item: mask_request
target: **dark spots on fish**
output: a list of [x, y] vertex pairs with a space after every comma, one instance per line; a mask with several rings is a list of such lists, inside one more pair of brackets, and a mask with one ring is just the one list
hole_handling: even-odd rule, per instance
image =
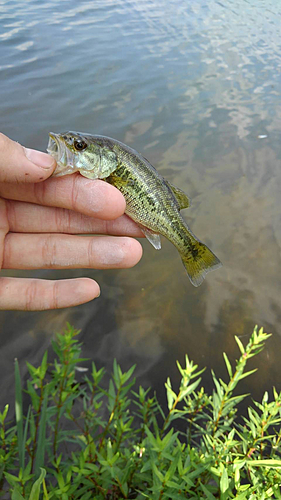
[[178, 220], [174, 219], [172, 223], [172, 227], [175, 234], [177, 234], [178, 238], [182, 241], [186, 242], [186, 238], [187, 236], [185, 232], [183, 235], [182, 230], [182, 226], [179, 222]]
[[189, 248], [190, 248], [190, 251], [194, 260], [196, 260], [196, 259], [198, 256], [199, 252], [198, 248], [197, 248], [193, 245], [191, 244]]
[[132, 178], [134, 189], [134, 193], [136, 194], [141, 193], [142, 189], [142, 186], [141, 186], [137, 183], [133, 181], [133, 180]]
[[126, 170], [122, 167], [118, 169], [117, 168], [116, 175], [120, 176], [120, 178], [124, 181], [128, 180], [129, 176], [129, 174], [128, 170]]
[[43, 180], [44, 178], [45, 177], [40, 177], [39, 180]]
[[154, 206], [155, 203], [153, 198], [149, 196], [148, 195], [146, 199], [150, 206]]
[[[107, 179], [107, 181], [119, 189], [126, 199], [127, 205], [131, 207], [133, 211], [137, 210], [145, 214], [150, 214], [154, 220], [155, 215], [160, 214], [165, 220], [165, 210], [161, 209], [161, 204], [157, 201], [157, 197], [150, 195], [145, 184], [143, 186], [143, 179], [139, 180], [136, 176], [135, 177], [125, 164], [120, 163], [116, 169]], [[181, 233], [181, 226], [177, 225], [177, 231]], [[183, 235], [180, 239], [184, 241]]]
[[198, 241], [197, 240], [195, 244], [191, 243], [190, 242], [189, 249], [192, 257], [195, 261], [200, 259], [203, 255], [205, 250], [205, 245], [202, 243]]
[[127, 179], [126, 185], [127, 186], [123, 188], [123, 191], [126, 191], [126, 187], [129, 187], [133, 188], [132, 193], [134, 193], [134, 195], [138, 194], [142, 192], [142, 186], [135, 181], [132, 177], [131, 177]]

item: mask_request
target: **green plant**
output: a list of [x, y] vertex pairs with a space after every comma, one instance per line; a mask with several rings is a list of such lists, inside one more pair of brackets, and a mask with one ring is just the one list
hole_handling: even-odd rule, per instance
[[[134, 367], [124, 374], [115, 360], [112, 376], [105, 387], [105, 369], [98, 370], [93, 362], [90, 376], [81, 375], [79, 366], [85, 360], [80, 357], [81, 347], [76, 338], [78, 332], [68, 325], [64, 333], [57, 336], [53, 346], [55, 357], [54, 362], [48, 363], [46, 352], [38, 369], [27, 363], [30, 376], [26, 390], [31, 405], [23, 415], [21, 380], [17, 361], [15, 366], [16, 386], [16, 423], [8, 421], [8, 406], [0, 415], [0, 484], [3, 497], [9, 489], [12, 500], [29, 499], [142, 499], [147, 498], [155, 500], [168, 499], [253, 499], [281, 498], [281, 467], [280, 448], [281, 396], [274, 388], [272, 402], [266, 392], [261, 403], [254, 402], [254, 408], [248, 407], [248, 417], [243, 418], [243, 423], [237, 421], [237, 405], [247, 395], [235, 395], [234, 390], [239, 382], [255, 370], [245, 371], [248, 359], [259, 353], [269, 335], [256, 327], [246, 347], [236, 338], [241, 354], [233, 369], [225, 353], [224, 357], [229, 377], [228, 382], [218, 379], [213, 372], [214, 390], [209, 396], [200, 385], [200, 371], [186, 355], [185, 368], [178, 363], [181, 379], [179, 390], [173, 389], [169, 377], [166, 384], [168, 408], [165, 412], [160, 406], [155, 395], [140, 387], [135, 391]], [[175, 430], [178, 418], [185, 423], [186, 432]]]

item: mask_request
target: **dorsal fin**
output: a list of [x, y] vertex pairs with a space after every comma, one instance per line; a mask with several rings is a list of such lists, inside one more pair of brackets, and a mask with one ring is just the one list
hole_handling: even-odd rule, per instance
[[166, 182], [173, 192], [179, 205], [179, 209], [182, 210], [180, 209], [188, 208], [190, 205], [190, 201], [187, 195], [179, 188], [174, 186], [170, 183], [167, 180]]

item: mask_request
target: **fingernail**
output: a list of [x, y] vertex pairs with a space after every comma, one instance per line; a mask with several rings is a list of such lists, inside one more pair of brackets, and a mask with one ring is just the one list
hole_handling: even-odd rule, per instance
[[47, 154], [40, 151], [35, 150], [27, 148], [24, 148], [26, 157], [33, 163], [38, 166], [44, 169], [50, 169], [54, 167], [55, 162], [54, 158]]

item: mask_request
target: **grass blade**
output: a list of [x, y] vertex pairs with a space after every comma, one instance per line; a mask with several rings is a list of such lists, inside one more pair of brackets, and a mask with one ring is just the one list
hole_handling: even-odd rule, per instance
[[23, 438], [23, 459], [22, 457], [23, 463], [23, 468], [25, 464], [25, 444], [27, 439], [27, 435], [29, 423], [30, 414], [31, 410], [31, 405], [29, 405], [25, 423]]
[[25, 500], [23, 496], [21, 494], [17, 488], [16, 487], [13, 491], [11, 498], [11, 500]]
[[46, 470], [42, 468], [39, 470], [41, 470], [39, 478], [37, 479], [33, 485], [30, 493], [29, 500], [39, 500], [40, 491], [41, 489], [41, 485], [44, 479], [46, 474]]
[[39, 475], [40, 469], [44, 464], [45, 455], [46, 439], [46, 426], [47, 414], [48, 392], [48, 386], [46, 386], [41, 410], [41, 416], [39, 426], [38, 438], [36, 454], [35, 459], [35, 473], [36, 477]]
[[22, 390], [20, 373], [18, 361], [19, 360], [15, 359], [15, 411], [17, 431], [18, 446], [19, 458], [19, 462], [20, 468], [24, 469], [24, 451], [25, 445], [23, 437], [23, 415], [22, 394]]

